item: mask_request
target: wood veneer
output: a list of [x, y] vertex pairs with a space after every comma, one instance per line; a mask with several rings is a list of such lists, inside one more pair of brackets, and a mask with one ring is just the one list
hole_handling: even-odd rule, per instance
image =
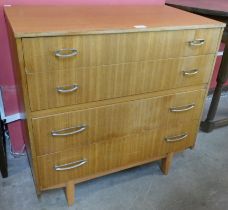
[[[117, 6], [49, 7], [14, 6], [5, 10], [14, 64], [14, 68], [20, 95], [23, 100], [22, 106], [26, 113], [27, 134], [24, 135], [30, 140], [26, 143], [32, 167], [37, 193], [46, 190], [61, 187], [66, 187], [66, 195], [69, 206], [74, 203], [74, 184], [77, 183], [155, 160], [162, 159], [162, 164], [161, 168], [164, 174], [168, 174], [174, 153], [194, 146], [205, 99], [224, 25], [225, 24], [165, 6]], [[57, 131], [79, 125], [85, 122], [89, 127], [84, 131], [70, 135], [66, 130], [59, 132], [67, 135], [54, 137], [52, 131]], [[62, 48], [75, 48], [79, 51], [76, 56], [64, 58], [56, 57], [54, 52]], [[79, 89], [75, 92], [61, 94], [56, 92], [56, 87], [71, 85], [78, 82]], [[190, 71], [190, 75], [182, 76], [185, 70]], [[134, 25], [146, 25], [138, 28]], [[174, 108], [175, 112], [171, 112], [169, 108]]]
[[[152, 6], [148, 5], [126, 6], [94, 6], [61, 6], [61, 10], [59, 6], [14, 6], [5, 8], [5, 12], [9, 20], [11, 26], [16, 37], [29, 37], [52, 36], [66, 35], [87, 34], [122, 33], [128, 32], [149, 31], [176, 30], [206, 28], [217, 28], [224, 27], [225, 24], [210, 19], [195, 15], [173, 8], [166, 6]], [[147, 28], [134, 28], [138, 25], [145, 25]]]
[[[146, 32], [113, 34], [89, 35], [58, 37], [47, 37], [22, 39], [23, 43], [25, 64], [25, 69], [27, 73], [31, 73], [43, 71], [43, 72], [73, 68], [81, 67], [120, 64], [129, 62], [160, 59], [181, 57], [185, 56], [202, 55], [214, 53], [217, 47], [217, 41], [221, 32], [214, 28], [210, 29], [182, 30], [172, 31]], [[65, 58], [60, 58], [55, 56], [55, 51], [64, 48], [73, 48], [77, 49], [78, 53], [76, 56]], [[192, 46], [188, 43], [196, 39], [200, 39], [203, 37], [205, 40], [205, 44], [201, 46]]]
[[[214, 55], [212, 54], [194, 57], [185, 57], [174, 59], [167, 59], [138, 62], [127, 63], [115, 65], [93, 66], [94, 67], [64, 69], [57, 71], [51, 71], [39, 73], [30, 73], [26, 74], [29, 92], [30, 106], [32, 111], [77, 104], [114, 98], [151, 92], [195, 85], [205, 84], [209, 81], [210, 72], [208, 69], [212, 68], [213, 59]], [[77, 84], [80, 88], [73, 92], [66, 94], [58, 93], [57, 88], [59, 87], [63, 87], [72, 84]], [[184, 72], [190, 72], [193, 70], [199, 71], [194, 75], [184, 75]], [[151, 78], [153, 78], [153, 82], [151, 82]]]
[[[117, 137], [110, 141], [106, 141], [88, 145], [74, 149], [65, 150], [65, 151], [48, 155], [40, 156], [38, 158], [38, 162], [39, 174], [42, 188], [47, 188], [59, 184], [65, 183], [69, 180], [79, 179], [93, 174], [100, 173], [116, 168], [125, 166], [127, 168], [128, 165], [154, 157], [161, 156], [165, 156], [167, 153], [180, 151], [189, 147], [194, 143], [198, 125], [195, 120], [187, 123], [174, 123], [172, 126], [166, 125], [154, 130], [147, 130], [140, 132], [134, 133], [121, 137]], [[53, 166], [72, 162], [80, 159], [86, 159], [88, 162], [76, 170], [58, 171], [53, 170]], [[167, 136], [177, 135], [186, 131], [189, 135], [181, 141], [173, 143], [166, 142], [164, 138]]]
[[[36, 149], [37, 155], [42, 155], [59, 151], [70, 148], [102, 141], [108, 141], [114, 138], [148, 130], [152, 130], [165, 124], [172, 125], [175, 121], [180, 123], [187, 121], [198, 119], [200, 114], [204, 96], [206, 91], [203, 89], [201, 90], [185, 92], [176, 94], [156, 97], [109, 105], [101, 107], [86, 109], [79, 111], [63, 113], [55, 115], [37, 118], [33, 119], [34, 142], [36, 145]], [[52, 131], [57, 131], [62, 129], [76, 127], [74, 126], [86, 125], [86, 129], [80, 133], [74, 135], [64, 136], [52, 136]], [[194, 104], [193, 108], [184, 112], [171, 112], [169, 108], [186, 106]]]

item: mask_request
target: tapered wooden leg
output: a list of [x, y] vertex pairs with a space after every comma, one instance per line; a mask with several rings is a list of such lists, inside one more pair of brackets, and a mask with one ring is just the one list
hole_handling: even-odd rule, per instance
[[173, 153], [169, 153], [166, 158], [162, 159], [161, 169], [164, 174], [167, 175], [168, 175], [169, 170], [172, 162], [173, 157]]
[[40, 200], [41, 198], [41, 191], [36, 190], [37, 199]]
[[192, 151], [194, 148], [195, 148], [195, 144], [189, 147]]
[[70, 182], [67, 182], [66, 186], [66, 190], [65, 191], [68, 204], [68, 206], [70, 206], [74, 204], [74, 196], [75, 186], [73, 182], [72, 181], [68, 181]]

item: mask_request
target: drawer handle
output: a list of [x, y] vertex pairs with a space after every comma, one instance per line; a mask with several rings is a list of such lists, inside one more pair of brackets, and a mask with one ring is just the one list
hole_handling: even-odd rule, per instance
[[190, 110], [194, 108], [195, 106], [194, 102], [193, 104], [185, 105], [186, 106], [172, 107], [170, 108], [170, 112], [182, 112]]
[[204, 39], [196, 39], [194, 40], [189, 42], [190, 46], [199, 46], [204, 45], [205, 41]]
[[54, 168], [56, 171], [61, 171], [73, 169], [81, 166], [85, 164], [86, 162], [87, 164], [87, 160], [85, 159], [81, 159], [83, 160], [80, 160], [73, 162], [61, 165], [55, 165]]
[[52, 136], [67, 136], [77, 134], [83, 132], [85, 129], [86, 131], [87, 125], [80, 125], [78, 126], [72, 127], [59, 130], [53, 131], [51, 131]]
[[193, 69], [191, 70], [187, 70], [183, 71], [183, 75], [186, 76], [191, 76], [195, 75], [199, 73], [199, 70], [197, 69]]
[[188, 133], [184, 133], [179, 135], [173, 136], [164, 137], [166, 138], [164, 139], [168, 142], [173, 142], [180, 141], [184, 139], [188, 136]]
[[55, 51], [54, 54], [56, 57], [62, 58], [66, 58], [76, 56], [78, 53], [77, 49], [73, 48], [63, 48], [65, 49], [60, 49]]
[[57, 92], [62, 93], [67, 93], [71, 92], [76, 91], [79, 89], [79, 85], [75, 84], [71, 85], [59, 87], [56, 88]]

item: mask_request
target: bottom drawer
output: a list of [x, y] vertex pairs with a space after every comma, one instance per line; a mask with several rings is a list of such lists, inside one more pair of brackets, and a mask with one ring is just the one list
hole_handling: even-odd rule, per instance
[[92, 176], [96, 177], [96, 174], [103, 173], [116, 169], [128, 168], [129, 165], [139, 162], [145, 161], [148, 159], [163, 156], [167, 153], [183, 150], [193, 145], [194, 145], [195, 139], [198, 129], [198, 121], [192, 121], [184, 124], [175, 124], [171, 126], [164, 126], [154, 130], [150, 130], [138, 133], [135, 133], [119, 138], [118, 141], [114, 140], [92, 144], [88, 146], [80, 147], [80, 149], [71, 149], [53, 154], [41, 156], [38, 157], [38, 167], [40, 182], [40, 190], [64, 183], [70, 180], [76, 180]]

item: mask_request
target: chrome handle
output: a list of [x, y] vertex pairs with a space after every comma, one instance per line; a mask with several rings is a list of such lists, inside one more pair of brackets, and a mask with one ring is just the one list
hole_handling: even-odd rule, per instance
[[191, 70], [187, 70], [183, 71], [183, 75], [186, 76], [192, 76], [197, 74], [198, 72], [199, 74], [199, 70], [197, 69], [193, 69]]
[[177, 107], [172, 107], [170, 108], [170, 112], [182, 112], [190, 110], [194, 108], [195, 106], [194, 102], [193, 104], [186, 105]]
[[85, 129], [86, 131], [87, 125], [81, 125], [77, 126], [68, 128], [60, 129], [62, 130], [51, 131], [51, 135], [55, 137], [56, 136], [67, 136], [77, 134], [83, 132]]
[[83, 160], [80, 160], [73, 162], [61, 165], [55, 165], [54, 168], [56, 171], [61, 171], [73, 169], [81, 166], [85, 164], [86, 162], [87, 164], [87, 160], [85, 159], [81, 159]]
[[73, 48], [63, 48], [65, 49], [60, 49], [55, 51], [54, 54], [56, 57], [62, 58], [66, 58], [76, 56], [78, 53], [77, 49]]
[[71, 85], [59, 87], [56, 88], [57, 92], [62, 93], [67, 93], [71, 92], [76, 91], [79, 89], [79, 85], [75, 84]]
[[173, 142], [180, 141], [184, 139], [188, 136], [188, 133], [184, 133], [179, 135], [173, 136], [164, 137], [166, 138], [164, 139], [168, 142]]
[[190, 46], [200, 46], [204, 44], [205, 42], [205, 40], [203, 39], [196, 39], [194, 40], [189, 42]]

